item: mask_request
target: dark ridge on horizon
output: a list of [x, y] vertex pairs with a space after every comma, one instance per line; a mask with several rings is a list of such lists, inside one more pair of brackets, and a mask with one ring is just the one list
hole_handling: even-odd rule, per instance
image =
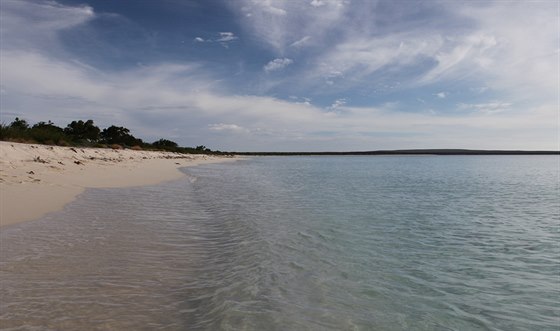
[[459, 149], [405, 149], [401, 150], [388, 150], [366, 151], [331, 152], [232, 152], [237, 155], [262, 156], [297, 156], [330, 155], [334, 156], [341, 155], [560, 155], [560, 151], [536, 151], [514, 150], [481, 150]]

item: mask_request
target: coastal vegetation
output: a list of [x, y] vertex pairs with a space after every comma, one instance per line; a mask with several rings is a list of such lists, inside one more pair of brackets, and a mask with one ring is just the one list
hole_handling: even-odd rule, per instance
[[52, 121], [38, 123], [31, 125], [25, 120], [16, 117], [14, 121], [9, 124], [0, 123], [0, 140], [18, 142], [65, 146], [86, 147], [101, 147], [117, 149], [128, 148], [138, 150], [160, 150], [190, 154], [214, 154], [218, 155], [231, 154], [246, 156], [330, 156], [357, 155], [560, 155], [560, 151], [535, 151], [513, 150], [482, 150], [460, 149], [413, 149], [391, 150], [353, 151], [333, 152], [326, 151], [320, 152], [228, 152], [214, 151], [201, 144], [195, 147], [181, 147], [176, 142], [163, 138], [150, 143], [134, 136], [128, 128], [112, 125], [101, 130], [91, 119], [85, 121], [81, 120], [73, 121], [64, 128], [58, 127]]
[[90, 119], [85, 121], [81, 120], [73, 121], [64, 128], [59, 127], [50, 121], [46, 122], [42, 121], [35, 124], [31, 125], [24, 119], [17, 118], [9, 124], [0, 123], [0, 140], [27, 143], [32, 143], [63, 146], [98, 147], [119, 149], [124, 148], [128, 148], [140, 150], [162, 150], [181, 153], [198, 154], [225, 154], [219, 151], [213, 151], [203, 145], [195, 147], [181, 147], [176, 142], [162, 138], [152, 143], [146, 142], [139, 138], [133, 136], [128, 128], [112, 125], [106, 128], [102, 129], [95, 125], [94, 121]]

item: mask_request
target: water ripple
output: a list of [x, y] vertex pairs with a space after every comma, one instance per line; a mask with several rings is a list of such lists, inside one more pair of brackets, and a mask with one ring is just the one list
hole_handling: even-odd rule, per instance
[[189, 174], [184, 180], [143, 188], [89, 190], [64, 210], [37, 221], [4, 228], [0, 234], [0, 328], [4, 330], [430, 330], [557, 330], [560, 323], [559, 299], [560, 214], [557, 159], [533, 157], [407, 157], [340, 158], [262, 158], [234, 164], [205, 166], [184, 170]]

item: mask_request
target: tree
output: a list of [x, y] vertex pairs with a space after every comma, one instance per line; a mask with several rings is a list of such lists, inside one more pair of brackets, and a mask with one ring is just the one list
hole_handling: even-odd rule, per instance
[[198, 153], [211, 153], [212, 151], [212, 150], [203, 145], [200, 145], [196, 147], [195, 150]]
[[174, 148], [178, 147], [178, 144], [172, 141], [165, 139], [161, 139], [151, 144], [155, 147], [160, 148]]
[[105, 129], [101, 132], [101, 137], [104, 142], [108, 144], [122, 144], [130, 146], [141, 145], [144, 143], [141, 139], [136, 138], [130, 134], [130, 130], [126, 128], [122, 127], [113, 126]]
[[65, 143], [69, 140], [63, 129], [57, 126], [55, 126], [53, 122], [49, 121], [46, 123], [42, 121], [32, 126], [32, 128], [28, 131], [32, 139], [40, 143], [53, 144], [60, 144]]
[[94, 142], [99, 140], [99, 135], [101, 131], [96, 125], [95, 127], [93, 120], [90, 119], [85, 122], [81, 120], [77, 121], [72, 121], [63, 131], [74, 140], [79, 141], [84, 141], [82, 140]]
[[37, 123], [32, 126], [32, 130], [43, 130], [60, 133], [63, 133], [64, 131], [63, 129], [59, 127], [54, 125], [54, 123], [49, 120], [46, 124], [44, 121], [42, 121]]
[[20, 119], [17, 116], [14, 121], [10, 124], [10, 128], [24, 131], [28, 129], [29, 129], [29, 125], [26, 120]]

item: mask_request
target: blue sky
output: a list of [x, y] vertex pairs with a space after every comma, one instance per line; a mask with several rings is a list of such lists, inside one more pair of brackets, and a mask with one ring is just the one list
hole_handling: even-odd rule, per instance
[[128, 127], [135, 135], [149, 141], [165, 137], [185, 146], [205, 145], [213, 149], [237, 151], [327, 151], [420, 148], [523, 149], [559, 149], [559, 108], [560, 4], [555, 1], [417, 1], [323, 0], [280, 1], [270, 0], [77, 0], [42, 1], [0, 0], [1, 121], [9, 123], [16, 115], [33, 122], [49, 119], [62, 126], [75, 119], [93, 119], [100, 127], [117, 124]]

